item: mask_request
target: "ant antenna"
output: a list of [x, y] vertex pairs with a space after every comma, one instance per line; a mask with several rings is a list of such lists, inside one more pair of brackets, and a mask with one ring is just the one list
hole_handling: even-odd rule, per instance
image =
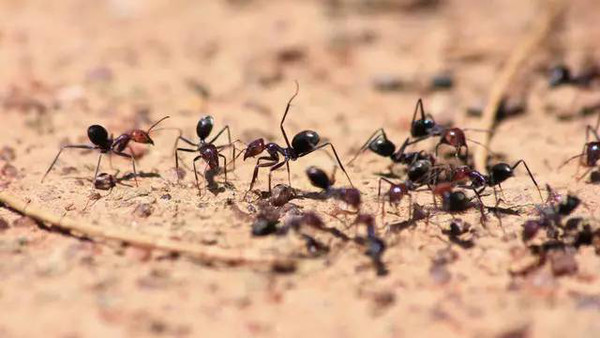
[[296, 84], [296, 88], [295, 92], [288, 102], [285, 110], [284, 115], [281, 121], [280, 126], [282, 132], [286, 143], [288, 148], [291, 148], [288, 138], [284, 129], [283, 124], [289, 111], [292, 102], [299, 92], [299, 84], [297, 80], [294, 80], [295, 84]]
[[166, 119], [170, 118], [171, 117], [167, 115], [167, 116], [164, 117], [158, 121], [153, 124], [147, 131], [147, 133], [150, 133], [151, 130], [160, 123]]
[[575, 155], [568, 159], [560, 165], [557, 169], [558, 170], [559, 170], [567, 164], [573, 160], [577, 158], [584, 156], [584, 153], [580, 153], [582, 154]]
[[419, 98], [415, 107], [415, 110], [413, 116], [413, 121], [414, 123], [417, 113], [420, 107], [421, 116], [421, 119], [424, 120], [425, 118], [424, 110], [422, 100], [422, 98]]

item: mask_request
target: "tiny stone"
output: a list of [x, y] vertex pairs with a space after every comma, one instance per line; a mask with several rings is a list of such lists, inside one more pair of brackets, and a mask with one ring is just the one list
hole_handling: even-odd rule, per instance
[[274, 206], [281, 206], [285, 204], [294, 197], [295, 194], [293, 189], [287, 185], [279, 184], [272, 189], [272, 195], [270, 199], [270, 203]]
[[13, 226], [18, 227], [33, 227], [37, 226], [36, 222], [33, 218], [26, 216], [22, 216], [13, 221]]
[[5, 177], [8, 178], [15, 178], [18, 174], [18, 169], [10, 164], [6, 163], [2, 168], [0, 171], [0, 175]]
[[138, 217], [145, 218], [149, 217], [152, 213], [154, 208], [150, 205], [146, 203], [141, 203], [136, 207], [134, 211], [134, 215]]
[[96, 189], [103, 190], [109, 190], [115, 186], [116, 184], [116, 179], [112, 175], [105, 173], [101, 173], [95, 178], [94, 183], [94, 185]]
[[0, 149], [0, 160], [2, 160], [8, 162], [12, 161], [16, 158], [15, 154], [14, 149], [8, 146], [5, 146]]

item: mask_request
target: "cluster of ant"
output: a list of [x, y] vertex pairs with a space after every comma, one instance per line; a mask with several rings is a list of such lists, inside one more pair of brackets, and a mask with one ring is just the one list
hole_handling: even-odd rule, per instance
[[[405, 166], [406, 178], [397, 181], [381, 176], [378, 181], [378, 199], [381, 204], [382, 219], [385, 214], [385, 203], [397, 207], [406, 196], [409, 201], [409, 220], [419, 220], [426, 214], [421, 206], [412, 203], [412, 193], [423, 190], [431, 192], [435, 208], [449, 213], [461, 212], [473, 207], [478, 207], [483, 222], [485, 218], [484, 208], [498, 209], [498, 197], [494, 208], [485, 207], [480, 197], [486, 189], [492, 188], [496, 197], [496, 188], [501, 188], [502, 183], [514, 175], [514, 169], [523, 164], [542, 199], [538, 184], [525, 161], [521, 159], [512, 164], [498, 163], [490, 166], [487, 174], [476, 171], [469, 163], [469, 148], [467, 141], [478, 143], [467, 138], [464, 129], [444, 126], [436, 122], [431, 115], [425, 113], [421, 98], [416, 105], [411, 123], [410, 134], [398, 149], [382, 129], [376, 130], [347, 165], [352, 164], [361, 154], [368, 150], [378, 155], [389, 159], [393, 164]], [[366, 248], [365, 252], [372, 260], [378, 274], [383, 275], [387, 270], [381, 260], [386, 247], [384, 240], [378, 235], [375, 218], [362, 210], [361, 192], [353, 186], [333, 144], [321, 141], [318, 133], [311, 130], [302, 131], [295, 135], [290, 142], [284, 127], [284, 123], [293, 100], [298, 95], [298, 85], [294, 94], [288, 101], [280, 126], [285, 145], [266, 141], [262, 138], [252, 141], [236, 155], [236, 144], [242, 142], [238, 140], [232, 141], [229, 127], [225, 126], [210, 139], [215, 120], [210, 116], [200, 118], [196, 128], [198, 142], [191, 141], [180, 134], [175, 144], [175, 166], [179, 177], [179, 152], [197, 153], [192, 162], [198, 191], [201, 191], [196, 164], [198, 160], [206, 161], [205, 176], [208, 170], [217, 172], [222, 168], [227, 183], [227, 158], [222, 152], [228, 148], [232, 149], [231, 163], [243, 154], [243, 159], [257, 158], [248, 192], [254, 187], [260, 168], [269, 168], [268, 181], [268, 193], [272, 194], [271, 181], [272, 172], [285, 165], [288, 173], [288, 195], [292, 196], [289, 163], [326, 147], [330, 148], [339, 167], [348, 179], [350, 187], [334, 187], [334, 181], [323, 170], [312, 166], [305, 171], [312, 185], [322, 190], [319, 196], [323, 199], [333, 198], [341, 201], [353, 209], [356, 218], [353, 224], [363, 224], [366, 228], [366, 236], [355, 236], [354, 242]], [[66, 145], [61, 148], [43, 177], [42, 182], [52, 169], [64, 149], [81, 149], [96, 150], [100, 153], [95, 171], [94, 180], [96, 188], [114, 186], [116, 180], [110, 175], [98, 174], [102, 156], [112, 154], [130, 159], [136, 184], [138, 174], [130, 143], [155, 144], [149, 134], [168, 115], [154, 124], [147, 130], [136, 129], [114, 138], [100, 124], [88, 127], [88, 137], [93, 145]], [[278, 227], [280, 213], [258, 212], [252, 228], [253, 235], [264, 235], [274, 233], [286, 233], [291, 229], [302, 236], [310, 252], [327, 252], [327, 246], [301, 230], [302, 225], [330, 233], [347, 241], [350, 237], [332, 228], [327, 228], [319, 215], [314, 212], [301, 212], [295, 207], [294, 212]], [[583, 152], [572, 158], [580, 158], [583, 165], [593, 168], [600, 157], [600, 138], [594, 128], [588, 127], [587, 131], [595, 136], [596, 142], [586, 142]], [[524, 236], [531, 237], [532, 229], [554, 224], [565, 213], [563, 204], [549, 204], [552, 211], [538, 221], [525, 223]], [[455, 156], [465, 163], [460, 165], [440, 162], [437, 151], [443, 144], [455, 148]], [[430, 138], [438, 138], [434, 152], [421, 151], [408, 151], [410, 147]], [[449, 232], [453, 236], [460, 235], [462, 227], [454, 223]], [[214, 144], [226, 132], [227, 143], [220, 145]], [[179, 141], [186, 142], [191, 148], [177, 147]], [[390, 185], [388, 190], [382, 194], [383, 183]], [[441, 207], [438, 208], [437, 199], [441, 199]], [[287, 203], [289, 196], [279, 206]]]

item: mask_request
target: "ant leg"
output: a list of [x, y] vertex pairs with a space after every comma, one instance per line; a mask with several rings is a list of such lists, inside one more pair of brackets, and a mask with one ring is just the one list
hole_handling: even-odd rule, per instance
[[[247, 145], [245, 143], [238, 139], [235, 140], [227, 144], [216, 146], [217, 150], [221, 151], [221, 150], [226, 148], [228, 147], [232, 147], [232, 161], [230, 161], [234, 164], [232, 166], [232, 170], [235, 170], [235, 161], [245, 150]], [[242, 143], [240, 144], [244, 145], [244, 149], [241, 150], [235, 147], [236, 142], [237, 143]], [[236, 150], [239, 152], [237, 156], [236, 154]]]
[[[259, 168], [264, 167], [270, 167], [278, 163], [278, 161], [271, 157], [269, 157], [263, 156], [265, 157], [260, 157], [258, 158], [254, 169], [253, 176], [251, 181], [250, 186], [246, 193], [249, 191], [251, 191], [257, 178], [258, 174]], [[262, 160], [268, 160], [271, 162], [264, 163], [260, 163], [261, 161]]]
[[282, 162], [280, 162], [271, 167], [269, 173], [268, 177], [268, 181], [269, 193], [271, 193], [272, 189], [271, 190], [272, 185], [271, 184], [271, 180], [273, 171], [277, 170], [285, 164], [287, 164], [288, 160], [287, 159]]
[[201, 190], [199, 184], [198, 173], [197, 175], [196, 161], [202, 158], [202, 157], [200, 154], [193, 159], [193, 167], [195, 176], [196, 184], [199, 194], [200, 197], [201, 195]]
[[119, 152], [113, 151], [113, 153], [119, 156], [131, 159], [133, 171], [135, 183], [136, 183], [136, 187], [139, 186], [137, 178], [138, 175], [137, 174], [135, 162], [133, 155], [121, 152]]
[[[228, 145], [232, 145], [230, 129], [231, 128], [227, 125], [221, 129], [208, 143], [211, 144], [213, 144], [224, 131], [227, 131], [227, 137]], [[232, 147], [232, 159], [235, 158], [235, 147]], [[234, 165], [234, 170], [235, 168], [235, 163]]]
[[62, 146], [48, 169], [45, 173], [41, 180], [42, 184], [44, 180], [48, 174], [52, 169], [64, 149], [90, 149], [88, 150], [99, 149], [95, 146], [83, 145], [64, 145], [66, 146]]
[[438, 149], [440, 145], [441, 147], [442, 143], [440, 142], [436, 145], [435, 150], [435, 155], [437, 159], [438, 156]]
[[372, 134], [367, 140], [359, 149], [359, 150], [356, 154], [347, 164], [348, 165], [349, 165], [361, 154], [368, 149], [368, 147], [372, 142], [378, 138], [378, 137], [383, 136], [383, 138], [387, 140], [387, 137], [383, 128], [379, 128], [374, 132]]
[[198, 150], [194, 149], [180, 148], [176, 148], [175, 154], [176, 166], [176, 172], [178, 183], [179, 181], [179, 166], [178, 153], [179, 151], [188, 152], [195, 152]]
[[283, 125], [288, 113], [292, 102], [294, 98], [298, 95], [299, 89], [299, 85], [297, 81], [295, 81], [296, 86], [296, 90], [292, 97], [290, 98], [288, 102], [282, 119], [280, 124], [280, 128], [284, 137], [287, 147], [287, 148], [291, 148], [291, 146], [284, 128]]
[[512, 167], [512, 170], [514, 170], [518, 165], [522, 163], [525, 167], [531, 179], [536, 187], [537, 190], [539, 195], [542, 202], [543, 204], [543, 198], [538, 184], [527, 165], [525, 161], [521, 159], [522, 160], [517, 161]]
[[584, 172], [585, 173], [577, 178], [576, 177], [576, 181], [579, 181], [588, 175], [589, 173], [593, 168], [593, 167], [588, 169]]
[[286, 167], [288, 176], [288, 183], [291, 188], [291, 177], [289, 165], [289, 161], [284, 162], [286, 163]]
[[415, 109], [411, 123], [411, 127], [414, 122], [415, 122], [418, 110], [421, 114], [421, 120], [425, 120], [424, 108], [423, 107], [422, 98], [419, 98], [415, 107]]
[[97, 164], [94, 176], [94, 183], [98, 175], [98, 173], [100, 166], [101, 161], [103, 153], [100, 153], [99, 155]]
[[592, 129], [592, 126], [588, 125], [586, 127], [586, 139], [585, 143], [588, 143], [589, 139], [589, 135], [590, 133], [595, 136], [596, 140], [596, 141], [600, 141], [600, 137], [597, 132], [598, 129], [600, 125], [600, 115], [599, 113], [598, 118], [595, 126], [596, 127]]
[[384, 181], [391, 185], [394, 185], [394, 183], [388, 179], [384, 177], [380, 177], [378, 181], [378, 200], [380, 199], [381, 193], [381, 182]]
[[224, 168], [225, 183], [226, 181], [227, 183], [227, 161], [225, 156], [221, 154], [218, 154], [218, 156], [223, 158], [224, 164], [223, 168]]
[[353, 186], [352, 182], [341, 161], [334, 146], [329, 142], [327, 142], [315, 148], [308, 152], [303, 154], [298, 157], [302, 157], [307, 155], [315, 151], [323, 148], [327, 146], [330, 146], [339, 165], [341, 169], [344, 173], [348, 180], [351, 186], [353, 187]]

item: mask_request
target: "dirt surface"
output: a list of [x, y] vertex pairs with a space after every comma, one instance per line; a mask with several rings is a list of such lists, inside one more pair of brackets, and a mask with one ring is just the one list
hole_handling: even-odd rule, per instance
[[[389, 208], [384, 220], [377, 214], [378, 232], [389, 247], [382, 258], [390, 274], [378, 277], [362, 246], [322, 232], [311, 233], [330, 248], [329, 254], [313, 258], [297, 235], [252, 237], [250, 227], [259, 202], [254, 192], [245, 197], [255, 160], [236, 161], [236, 170], [215, 178], [219, 188], [197, 194], [191, 169], [192, 154], [182, 154], [183, 177], [178, 184], [172, 148], [178, 132], [167, 129], [151, 133], [156, 145], [134, 148], [146, 153], [136, 162], [141, 176], [136, 187], [128, 160], [113, 156], [112, 170], [106, 157], [100, 170], [123, 178], [112, 191], [93, 190], [92, 181], [97, 155], [88, 151], [66, 150], [43, 184], [39, 181], [61, 145], [87, 143], [87, 126], [100, 123], [116, 135], [136, 127], [145, 128], [165, 115], [172, 116], [160, 126], [182, 128], [184, 136], [194, 139], [197, 120], [208, 113], [215, 117], [215, 131], [229, 124], [233, 138], [248, 142], [258, 137], [283, 143], [278, 126], [296, 79], [301, 87], [285, 125], [289, 135], [311, 128], [334, 145], [346, 163], [375, 128], [384, 127], [397, 146], [407, 137], [415, 101], [420, 97], [437, 121], [478, 128], [480, 118], [466, 114], [468, 108], [481, 108], [503, 63], [543, 11], [532, 1], [418, 1], [414, 0], [342, 1], [65, 1], [4, 1], [0, 3], [0, 75], [0, 189], [54, 213], [80, 219], [104, 228], [121, 229], [202, 246], [298, 260], [297, 270], [287, 273], [243, 266], [206, 265], [189, 258], [94, 240], [86, 240], [49, 229], [6, 208], [0, 208], [0, 337], [239, 336], [407, 336], [592, 337], [600, 333], [600, 258], [591, 245], [579, 248], [561, 276], [550, 262], [530, 273], [514, 274], [534, 259], [521, 238], [522, 223], [535, 217], [538, 194], [522, 167], [502, 186], [504, 202], [522, 213], [518, 216], [502, 215], [501, 221], [490, 212], [484, 227], [476, 208], [454, 216], [434, 209], [430, 192], [413, 192], [413, 199], [432, 212], [432, 218], [405, 226], [409, 205], [403, 200], [397, 212]], [[579, 71], [590, 60], [600, 60], [599, 1], [572, 1], [548, 40], [529, 59], [508, 92], [512, 105], [526, 105], [525, 113], [499, 122], [489, 148], [505, 162], [525, 159], [542, 188], [547, 182], [561, 194], [574, 193], [585, 202], [574, 214], [597, 222], [600, 188], [584, 179], [577, 182], [575, 161], [558, 171], [559, 164], [582, 150], [586, 124], [594, 124], [595, 116], [578, 116], [581, 107], [599, 104], [598, 87], [548, 89], [547, 68], [562, 61]], [[369, 152], [348, 169], [354, 185], [363, 192], [363, 213], [377, 213], [377, 173], [388, 173], [390, 161]], [[304, 198], [290, 201], [301, 209], [319, 211], [326, 224], [350, 236], [364, 235], [364, 227], [352, 225], [353, 215], [331, 217], [340, 203]], [[291, 184], [301, 192], [314, 192], [304, 174], [305, 167], [316, 164], [331, 173], [334, 164], [324, 151], [291, 163]], [[452, 243], [443, 232], [453, 217], [461, 218], [475, 227], [474, 246], [468, 249]], [[430, 83], [435, 74], [453, 74], [454, 86], [447, 90], [431, 90]], [[267, 170], [261, 170], [256, 189], [267, 190]], [[288, 183], [284, 169], [274, 174], [274, 184]], [[338, 169], [336, 185], [349, 185]], [[494, 206], [494, 195], [486, 193], [484, 204]], [[433, 149], [434, 139], [420, 144], [420, 149]], [[467, 136], [477, 141], [481, 132], [467, 131]]]

